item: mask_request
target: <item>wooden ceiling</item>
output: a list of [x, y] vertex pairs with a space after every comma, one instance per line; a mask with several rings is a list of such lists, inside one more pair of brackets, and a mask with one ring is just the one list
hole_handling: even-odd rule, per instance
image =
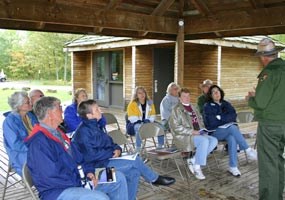
[[285, 1], [279, 0], [0, 0], [0, 28], [26, 30], [89, 34], [119, 36], [125, 36], [139, 38], [150, 38], [176, 40], [179, 26], [177, 21], [184, 20], [184, 26], [185, 39], [195, 39], [253, 35], [259, 35], [280, 34], [285, 33]]

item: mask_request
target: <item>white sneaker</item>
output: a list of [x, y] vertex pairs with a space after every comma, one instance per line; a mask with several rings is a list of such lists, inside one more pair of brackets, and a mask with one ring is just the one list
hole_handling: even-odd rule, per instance
[[237, 167], [229, 167], [228, 171], [234, 176], [237, 177], [241, 176], [241, 173]]
[[246, 149], [245, 151], [249, 160], [257, 160], [257, 153], [254, 149], [250, 148]]
[[206, 178], [202, 172], [201, 168], [195, 169], [194, 167], [194, 173], [195, 177], [199, 180], [204, 180]]
[[195, 174], [194, 171], [195, 157], [191, 158], [188, 158], [187, 161], [188, 167], [191, 173], [194, 174]]

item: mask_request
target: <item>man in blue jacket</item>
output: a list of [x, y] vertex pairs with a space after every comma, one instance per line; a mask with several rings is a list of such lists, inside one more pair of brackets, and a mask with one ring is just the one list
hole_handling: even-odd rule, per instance
[[85, 162], [83, 166], [88, 169], [100, 167], [115, 167], [119, 171], [123, 172], [126, 177], [128, 186], [129, 196], [129, 200], [135, 200], [140, 176], [142, 176], [145, 180], [154, 184], [161, 185], [169, 185], [174, 183], [175, 179], [170, 177], [166, 177], [160, 176], [155, 172], [145, 165], [138, 155], [135, 160], [115, 159], [110, 159], [120, 157], [121, 153], [121, 149], [119, 145], [115, 144], [110, 136], [101, 130], [98, 125], [98, 121], [101, 119], [102, 115], [98, 106], [94, 100], [86, 100], [88, 101], [83, 101], [79, 104], [78, 111], [83, 120], [77, 129], [74, 135], [73, 141], [78, 147], [79, 151], [83, 154]]
[[113, 199], [128, 199], [126, 180], [123, 174], [119, 172], [116, 173], [117, 182], [113, 183], [97, 184], [98, 182], [94, 175], [95, 168], [87, 169], [83, 169], [86, 177], [95, 184], [95, 189], [93, 190], [83, 188], [82, 181], [85, 182], [84, 175], [81, 178], [77, 167], [82, 163], [82, 156], [80, 153], [67, 137], [57, 126], [62, 122], [62, 111], [59, 99], [52, 97], [43, 97], [34, 104], [34, 111], [39, 120], [40, 124], [34, 126], [32, 133], [26, 140], [28, 148], [27, 165], [31, 174], [33, 182], [39, 192], [40, 198], [44, 200], [62, 200], [67, 199], [82, 200], [99, 199], [97, 200]]

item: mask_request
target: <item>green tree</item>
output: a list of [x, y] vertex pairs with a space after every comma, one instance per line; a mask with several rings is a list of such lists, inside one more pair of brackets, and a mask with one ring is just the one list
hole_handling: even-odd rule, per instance
[[69, 81], [71, 78], [71, 63], [70, 56], [63, 51], [65, 43], [78, 37], [78, 35], [72, 34], [51, 33], [41, 32], [13, 31], [15, 30], [0, 30], [0, 70], [3, 69], [10, 79], [26, 79], [59, 80]]

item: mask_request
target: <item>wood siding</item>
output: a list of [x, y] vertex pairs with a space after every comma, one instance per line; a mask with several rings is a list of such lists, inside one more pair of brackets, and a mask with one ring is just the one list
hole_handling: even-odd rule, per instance
[[72, 75], [73, 83], [73, 92], [78, 88], [85, 88], [88, 94], [89, 98], [93, 98], [92, 91], [93, 91], [92, 88], [93, 81], [92, 80], [92, 65], [91, 52], [89, 51], [85, 51], [83, 52], [73, 52], [73, 77]]
[[144, 46], [142, 47], [137, 47], [136, 52], [136, 76], [135, 85], [138, 86], [143, 86], [147, 90], [148, 96], [152, 99], [153, 99], [153, 95], [152, 97], [153, 91], [153, 49], [152, 47], [148, 47]]
[[[256, 77], [262, 68], [258, 58], [254, 56], [254, 50], [233, 48], [227, 47], [222, 47], [221, 54], [221, 75], [220, 84], [226, 95], [225, 98], [226, 99], [233, 103], [237, 110], [244, 110], [249, 109], [243, 97], [258, 83]], [[218, 80], [218, 46], [210, 45], [194, 44], [185, 43], [185, 49], [184, 72], [184, 81], [182, 86], [190, 88], [191, 94], [191, 101], [196, 104], [197, 98], [201, 93], [199, 86], [205, 79], [211, 79], [216, 85]], [[153, 47], [168, 47], [172, 45], [160, 45], [138, 46], [136, 48], [135, 62], [136, 68], [136, 78], [132, 77], [132, 47], [128, 47], [124, 48], [124, 93], [125, 105], [127, 106], [131, 98], [133, 90], [132, 85], [133, 81], [135, 81], [135, 86], [144, 86], [148, 93], [149, 97], [153, 99]], [[73, 90], [80, 87], [86, 88], [89, 96], [92, 97], [92, 91], [97, 89], [93, 88], [92, 73], [92, 62], [91, 51], [87, 51], [83, 52], [73, 52]]]
[[185, 45], [184, 76], [184, 83], [182, 86], [190, 89], [191, 93], [191, 101], [196, 104], [198, 98], [201, 94], [201, 90], [198, 86], [206, 79], [211, 79], [215, 84], [217, 81], [217, 46], [202, 45], [192, 44]]
[[225, 99], [231, 101], [235, 106], [237, 110], [243, 110], [247, 108], [247, 103], [244, 99], [248, 91], [253, 90], [257, 83], [257, 77], [260, 72], [262, 68], [261, 64], [258, 57], [254, 56], [254, 50], [233, 48], [223, 47], [222, 49], [221, 72], [222, 76], [221, 77], [221, 86], [225, 93]]
[[124, 61], [125, 59], [124, 66], [124, 89], [125, 95], [124, 97], [126, 102], [125, 103], [126, 107], [128, 105], [127, 102], [129, 102], [131, 98], [133, 89], [132, 86], [132, 80], [133, 82], [132, 73], [132, 47], [128, 47], [124, 49]]

